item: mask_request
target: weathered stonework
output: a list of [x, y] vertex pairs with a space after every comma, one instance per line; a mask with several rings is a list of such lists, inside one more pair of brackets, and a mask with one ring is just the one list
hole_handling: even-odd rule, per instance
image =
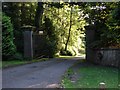
[[94, 55], [95, 59], [94, 57], [94, 62], [97, 63], [104, 65], [113, 66], [118, 67], [120, 59], [120, 49], [119, 49], [106, 48], [102, 49], [94, 50], [95, 52], [95, 57]]
[[91, 48], [90, 44], [94, 42], [96, 37], [95, 27], [93, 26], [89, 26], [85, 27], [86, 29], [86, 59], [88, 62], [97, 63], [98, 64], [112, 66], [119, 67], [119, 66], [120, 62], [119, 64], [120, 58], [120, 48], [113, 49], [111, 48], [95, 49]]
[[24, 38], [24, 58], [27, 59], [31, 59], [29, 60], [33, 59], [33, 38], [32, 40], [33, 36], [32, 38], [33, 33], [33, 29], [35, 29], [31, 26], [25, 26], [21, 28], [25, 31], [23, 32]]

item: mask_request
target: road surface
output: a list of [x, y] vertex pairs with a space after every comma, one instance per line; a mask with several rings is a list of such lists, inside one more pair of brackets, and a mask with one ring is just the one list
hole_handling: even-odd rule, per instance
[[2, 88], [45, 88], [50, 85], [55, 84], [59, 84], [61, 82], [62, 76], [68, 68], [72, 66], [73, 64], [79, 62], [77, 61], [81, 60], [81, 58], [75, 57], [76, 58], [72, 58], [68, 60], [64, 59], [52, 59], [48, 61], [34, 63], [20, 66], [4, 69], [3, 68], [2, 75]]

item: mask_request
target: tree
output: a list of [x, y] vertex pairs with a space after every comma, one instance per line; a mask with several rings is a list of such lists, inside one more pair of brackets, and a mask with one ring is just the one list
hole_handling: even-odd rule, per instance
[[81, 6], [79, 7], [83, 8], [85, 15], [87, 15], [86, 18], [86, 20], [88, 24], [93, 26], [95, 31], [95, 42], [91, 45], [95, 48], [106, 47], [110, 47], [112, 45], [117, 43], [118, 41], [118, 39], [117, 39], [119, 35], [117, 34], [119, 33], [116, 33], [115, 27], [112, 26], [116, 26], [114, 22], [115, 21], [115, 17], [114, 19], [111, 14], [113, 13], [114, 9], [116, 9], [118, 5], [118, 2], [95, 2], [93, 3], [85, 3]]
[[67, 51], [67, 48], [68, 44], [71, 34], [72, 21], [72, 7], [71, 5], [70, 15], [70, 19], [69, 32], [68, 36], [65, 46], [65, 51]]
[[14, 35], [13, 37], [13, 26], [12, 26], [10, 17], [6, 16], [3, 12], [2, 17], [2, 56], [3, 60], [7, 60], [11, 58], [15, 53], [16, 52], [16, 48], [13, 42], [14, 37], [13, 39]]
[[2, 10], [5, 14], [11, 18], [11, 21], [13, 25], [14, 30], [13, 31], [15, 40], [14, 38], [14, 42], [16, 46], [18, 52], [23, 54], [23, 42], [22, 44], [23, 40], [23, 30], [21, 30], [21, 27], [25, 25], [31, 25], [33, 26], [35, 21], [34, 20], [36, 8], [36, 3], [34, 2], [3, 2], [2, 5], [2, 9], [4, 10]]
[[[74, 5], [71, 7], [70, 6], [68, 3], [62, 3], [62, 8], [54, 7], [50, 5], [52, 4], [45, 4], [44, 12], [43, 17], [43, 18], [46, 17], [50, 19], [53, 23], [53, 25], [55, 28], [54, 32], [57, 36], [57, 40], [58, 40], [57, 42], [58, 54], [65, 54], [60, 52], [65, 51], [66, 41], [67, 43], [67, 51], [65, 52], [66, 54], [69, 53], [69, 55], [77, 55], [77, 54], [81, 48], [80, 44], [82, 43], [79, 43], [78, 45], [78, 41], [81, 42], [81, 38], [84, 37], [84, 29], [85, 23], [84, 16], [82, 19], [82, 14], [83, 14], [80, 10], [79, 12], [79, 7], [76, 5]], [[72, 7], [73, 8], [73, 12], [71, 16], [70, 13], [71, 15], [71, 9]], [[72, 15], [72, 17], [74, 18], [70, 19]], [[71, 25], [69, 24], [71, 23]], [[71, 19], [71, 22], [70, 21]]]
[[38, 2], [38, 5], [36, 10], [35, 21], [36, 30], [39, 31], [41, 22], [42, 20], [43, 8], [43, 2]]

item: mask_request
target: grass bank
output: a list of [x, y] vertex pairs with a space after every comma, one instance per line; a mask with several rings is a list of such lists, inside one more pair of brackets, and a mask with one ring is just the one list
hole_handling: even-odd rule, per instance
[[120, 89], [120, 84], [118, 78], [119, 75], [118, 74], [119, 70], [117, 68], [104, 66], [97, 65], [91, 64], [84, 64], [87, 62], [83, 62], [81, 63], [80, 63], [68, 69], [68, 70], [64, 76], [63, 80], [62, 81], [62, 86], [65, 88], [97, 88], [101, 87], [98, 85], [102, 82], [105, 83], [105, 87], [108, 88], [114, 88], [114, 89], [119, 87]]
[[12, 60], [2, 61], [2, 64], [0, 64], [0, 69], [1, 67], [4, 68], [12, 67], [20, 65], [29, 64], [31, 63], [45, 61], [49, 59], [47, 58], [40, 58], [42, 59], [29, 60]]

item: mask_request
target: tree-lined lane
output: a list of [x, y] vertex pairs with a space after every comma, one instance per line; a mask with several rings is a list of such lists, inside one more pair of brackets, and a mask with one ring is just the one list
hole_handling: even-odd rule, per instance
[[69, 60], [63, 59], [53, 59], [49, 61], [41, 62], [30, 64], [20, 66], [12, 68], [4, 69], [2, 73], [3, 75], [3, 84], [3, 88], [44, 88], [48, 85], [53, 84], [59, 84], [61, 80], [62, 76], [67, 69], [75, 63], [79, 61], [82, 58], [76, 58], [78, 57], [70, 59]]

